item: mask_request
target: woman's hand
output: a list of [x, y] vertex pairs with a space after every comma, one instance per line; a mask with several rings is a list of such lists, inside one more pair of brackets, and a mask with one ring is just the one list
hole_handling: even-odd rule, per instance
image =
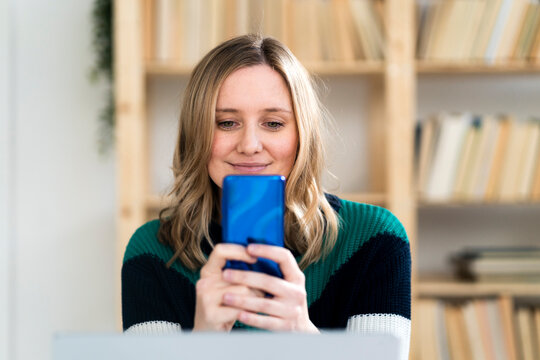
[[259, 328], [277, 331], [294, 331], [318, 333], [319, 331], [309, 319], [305, 286], [305, 276], [298, 266], [290, 250], [274, 246], [252, 244], [247, 247], [247, 254], [256, 257], [262, 257], [277, 262], [284, 276], [284, 279], [257, 272], [226, 269], [223, 273], [223, 278], [227, 281], [241, 286], [260, 290], [273, 296], [272, 298], [266, 297], [258, 297], [244, 293], [224, 291], [223, 304], [239, 310], [238, 319], [245, 324]]
[[232, 327], [237, 319], [241, 310], [223, 305], [223, 297], [225, 293], [232, 294], [239, 296], [261, 297], [263, 293], [251, 291], [247, 286], [239, 284], [233, 284], [223, 279], [223, 268], [228, 260], [237, 260], [249, 263], [255, 263], [257, 259], [249, 255], [244, 246], [231, 244], [217, 244], [208, 258], [208, 261], [201, 269], [199, 281], [196, 284], [196, 301], [194, 323], [193, 331], [229, 331]]

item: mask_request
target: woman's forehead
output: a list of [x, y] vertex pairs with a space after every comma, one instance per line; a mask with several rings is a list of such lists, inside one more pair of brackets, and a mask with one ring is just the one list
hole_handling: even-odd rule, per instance
[[219, 90], [218, 97], [217, 108], [221, 109], [226, 108], [235, 108], [240, 106], [255, 105], [269, 109], [279, 109], [287, 111], [292, 111], [291, 98], [287, 84], [280, 74], [267, 65], [257, 65], [238, 69], [226, 78]]

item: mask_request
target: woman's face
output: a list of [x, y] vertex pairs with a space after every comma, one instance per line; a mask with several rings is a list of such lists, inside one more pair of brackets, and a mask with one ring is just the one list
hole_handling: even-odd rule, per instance
[[213, 140], [211, 157], [208, 165], [209, 176], [221, 188], [223, 179], [226, 175], [241, 174], [268, 174], [288, 176], [291, 171], [295, 161], [298, 142], [298, 134], [289, 91], [285, 82], [281, 75], [266, 65], [258, 65], [240, 69], [232, 73], [223, 83], [218, 94], [215, 116], [216, 120]]

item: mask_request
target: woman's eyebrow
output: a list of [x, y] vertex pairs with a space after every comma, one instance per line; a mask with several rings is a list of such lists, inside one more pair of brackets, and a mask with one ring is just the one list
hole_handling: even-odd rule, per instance
[[292, 113], [292, 111], [284, 108], [274, 107], [270, 108], [268, 108], [261, 110], [264, 112], [279, 112]]
[[[292, 111], [284, 108], [276, 107], [272, 107], [270, 108], [266, 108], [261, 110], [261, 112], [265, 112], [272, 113], [279, 112], [292, 113]], [[237, 109], [231, 108], [216, 108], [216, 114], [217, 112], [224, 113], [237, 113], [241, 112]]]
[[216, 108], [216, 112], [220, 112], [233, 113], [237, 113], [240, 112], [236, 109], [230, 108]]

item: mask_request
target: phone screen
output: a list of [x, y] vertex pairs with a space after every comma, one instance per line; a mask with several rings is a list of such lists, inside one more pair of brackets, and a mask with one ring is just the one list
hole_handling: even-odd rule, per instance
[[[285, 177], [277, 175], [231, 175], [226, 177], [223, 182], [222, 205], [222, 220], [223, 242], [228, 243], [233, 243], [246, 246], [251, 243], [267, 244], [282, 247], [284, 243], [284, 203]], [[228, 261], [226, 268], [257, 271], [280, 277], [283, 277], [277, 263], [260, 257], [254, 265], [238, 261]]]

